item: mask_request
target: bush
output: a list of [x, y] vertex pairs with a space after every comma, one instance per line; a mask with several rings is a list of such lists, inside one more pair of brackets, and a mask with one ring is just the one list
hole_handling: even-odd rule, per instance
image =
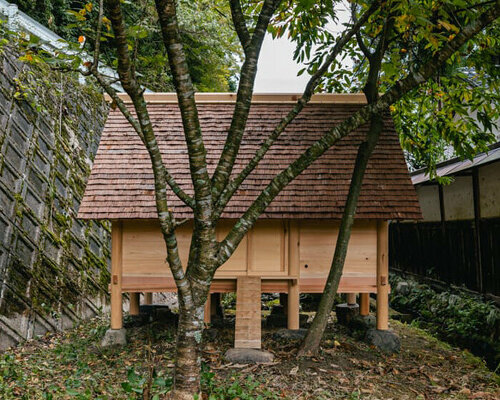
[[[480, 296], [458, 291], [444, 291], [438, 292], [428, 285], [419, 283], [410, 279], [403, 279], [409, 284], [408, 292], [404, 294], [393, 291], [391, 295], [391, 306], [399, 311], [408, 312], [416, 316], [416, 323], [442, 339], [466, 349], [479, 356], [484, 358], [490, 368], [494, 369], [500, 364], [500, 311], [492, 302], [484, 301]], [[391, 277], [391, 284], [394, 289], [399, 281], [404, 281], [401, 277], [395, 275]]]

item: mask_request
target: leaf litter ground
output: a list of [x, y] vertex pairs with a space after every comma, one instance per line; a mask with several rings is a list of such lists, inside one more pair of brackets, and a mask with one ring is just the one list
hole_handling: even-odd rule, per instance
[[[449, 346], [414, 327], [391, 320], [391, 327], [401, 336], [402, 352], [389, 357], [366, 344], [351, 337], [342, 326], [328, 326], [318, 357], [299, 360], [295, 357], [298, 341], [274, 340], [274, 330], [263, 329], [263, 348], [275, 354], [276, 362], [266, 365], [233, 365], [224, 360], [223, 354], [233, 343], [233, 329], [229, 327], [206, 330], [203, 353], [203, 398], [208, 399], [486, 399], [500, 399], [500, 378], [485, 367], [484, 363], [469, 353]], [[106, 329], [107, 318], [95, 318], [63, 333], [52, 333], [36, 340], [32, 340], [0, 354], [0, 398], [49, 399], [164, 399], [171, 385], [175, 345], [175, 330], [172, 323], [154, 322], [128, 328], [128, 346], [102, 350], [98, 345]]]

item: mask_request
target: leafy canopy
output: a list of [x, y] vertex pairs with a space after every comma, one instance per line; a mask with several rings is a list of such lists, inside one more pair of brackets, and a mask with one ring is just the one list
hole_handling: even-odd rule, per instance
[[[203, 0], [199, 1], [179, 0], [181, 34], [184, 43], [192, 78], [197, 91], [234, 91], [240, 53], [235, 32], [231, 28], [230, 13], [227, 1], [215, 0]], [[173, 91], [174, 89], [155, 9], [154, 0], [144, 0], [132, 1], [124, 0], [122, 4], [126, 21], [129, 46], [133, 52], [135, 67], [139, 75], [141, 84], [154, 91]], [[61, 36], [70, 43], [84, 44], [84, 49], [90, 53], [94, 50], [99, 1], [65, 0], [14, 0], [20, 9]], [[110, 21], [106, 14], [106, 1], [105, 5], [101, 43], [101, 59], [105, 64], [116, 67], [117, 61], [113, 45], [113, 34]], [[78, 44], [75, 49], [82, 50]]]
[[[486, 150], [488, 145], [495, 141], [495, 133], [500, 116], [499, 105], [500, 38], [499, 21], [495, 22], [471, 40], [441, 68], [432, 79], [409, 93], [390, 108], [411, 168], [428, 167], [431, 175], [435, 174], [435, 164], [454, 155], [471, 159], [476, 152]], [[369, 21], [349, 44], [323, 77], [317, 90], [329, 92], [359, 92], [367, 81], [369, 62], [364, 50], [371, 50], [389, 15], [393, 15], [395, 20], [390, 37], [390, 45], [384, 57], [379, 84], [379, 89], [382, 94], [396, 82], [429, 61], [434, 54], [446, 43], [452, 40], [461, 29], [494, 1], [441, 0], [388, 0], [382, 2], [382, 9], [370, 17]], [[334, 26], [347, 16], [347, 22], [342, 23], [348, 28], [373, 2], [364, 0], [349, 3], [337, 0], [317, 2], [308, 0], [291, 0], [284, 3], [270, 30], [275, 37], [287, 36], [296, 43], [294, 59], [306, 65], [299, 73], [314, 74], [326, 58], [338, 36], [335, 31], [341, 30]]]

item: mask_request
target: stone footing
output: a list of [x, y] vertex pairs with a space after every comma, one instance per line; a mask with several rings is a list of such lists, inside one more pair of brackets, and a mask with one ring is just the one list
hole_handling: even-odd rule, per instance
[[398, 335], [394, 331], [390, 330], [378, 330], [373, 328], [368, 330], [365, 337], [365, 341], [371, 345], [376, 346], [378, 349], [387, 354], [399, 353], [401, 347], [401, 343]]
[[257, 349], [237, 348], [230, 348], [225, 354], [225, 358], [229, 361], [236, 364], [248, 364], [265, 363], [269, 363], [273, 362], [274, 358], [273, 354], [269, 352]]
[[343, 303], [336, 306], [336, 314], [338, 323], [345, 326], [348, 326], [353, 317], [359, 315], [359, 304], [351, 304]]
[[356, 315], [350, 320], [349, 325], [349, 329], [353, 330], [354, 331], [363, 331], [363, 333], [372, 328], [376, 328], [376, 317], [372, 315], [360, 316], [362, 315]]
[[117, 345], [126, 345], [127, 342], [126, 337], [126, 329], [122, 328], [123, 329], [108, 329], [105, 334], [101, 342], [101, 347], [107, 347]]

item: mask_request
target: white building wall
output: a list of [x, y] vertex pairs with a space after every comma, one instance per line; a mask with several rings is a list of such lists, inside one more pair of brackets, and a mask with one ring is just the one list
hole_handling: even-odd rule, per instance
[[449, 221], [452, 220], [459, 220], [474, 219], [473, 191], [472, 186], [472, 176], [459, 176], [454, 178], [454, 180], [451, 184], [443, 186], [443, 191], [445, 214], [445, 219]]
[[500, 162], [496, 162], [479, 168], [480, 201], [481, 217], [484, 218], [500, 217]]
[[441, 219], [440, 215], [439, 196], [439, 192], [438, 185], [424, 185], [420, 186], [417, 186], [416, 189], [424, 221], [440, 221]]

